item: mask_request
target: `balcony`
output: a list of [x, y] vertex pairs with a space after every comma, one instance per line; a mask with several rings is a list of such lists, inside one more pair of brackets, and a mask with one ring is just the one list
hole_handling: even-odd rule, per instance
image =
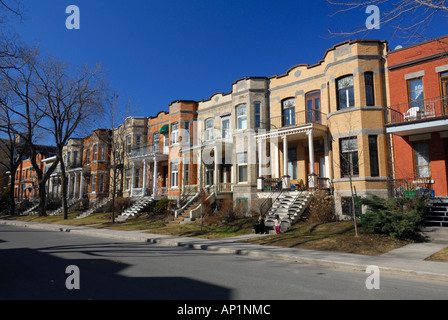
[[313, 109], [311, 110], [285, 113], [281, 116], [274, 117], [270, 119], [271, 129], [278, 129], [288, 127], [298, 126], [315, 123], [316, 124], [327, 125], [327, 120], [326, 115], [318, 110]]
[[[129, 158], [137, 158], [141, 157], [142, 158], [159, 154], [169, 155], [169, 150], [168, 146], [162, 148], [156, 147], [155, 149], [151, 143], [151, 145], [147, 144], [149, 145], [143, 145], [137, 148], [131, 150], [130, 155], [129, 153]], [[163, 149], [163, 153], [159, 152]]]
[[406, 134], [413, 134], [423, 132], [442, 130], [448, 130], [448, 97], [438, 97], [434, 98], [414, 101], [407, 103], [396, 105], [386, 109], [386, 125], [388, 133], [394, 133], [398, 134], [406, 131]]

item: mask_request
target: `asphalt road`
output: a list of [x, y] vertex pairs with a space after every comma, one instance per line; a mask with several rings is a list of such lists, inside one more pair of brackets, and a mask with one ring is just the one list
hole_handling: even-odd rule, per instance
[[[204, 300], [333, 300], [357, 299], [404, 300], [410, 299], [427, 300], [448, 299], [448, 283], [404, 278], [380, 275], [379, 289], [366, 289], [366, 280], [370, 275], [357, 271], [345, 271], [297, 263], [293, 263], [184, 248], [90, 237], [66, 232], [58, 232], [0, 225], [0, 300], [116, 300], [174, 300], [181, 301]], [[66, 269], [70, 266], [76, 266], [71, 270]]]

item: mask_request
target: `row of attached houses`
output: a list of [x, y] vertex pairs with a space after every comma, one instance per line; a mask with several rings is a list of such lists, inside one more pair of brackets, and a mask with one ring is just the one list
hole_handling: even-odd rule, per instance
[[[356, 190], [358, 197], [370, 194], [386, 197], [411, 185], [428, 184], [435, 197], [448, 196], [447, 178], [448, 134], [447, 100], [448, 80], [448, 36], [423, 43], [390, 51], [386, 41], [369, 40], [347, 41], [328, 49], [321, 60], [313, 65], [300, 64], [292, 67], [284, 74], [267, 77], [249, 77], [236, 80], [228, 93], [215, 93], [210, 98], [198, 101], [181, 100], [170, 103], [168, 111], [163, 111], [152, 117], [129, 117], [119, 128], [96, 130], [90, 137], [70, 140], [66, 147], [64, 160], [67, 166], [69, 197], [86, 197], [93, 201], [109, 197], [114, 184], [117, 196], [137, 198], [144, 197], [180, 199], [204, 190], [215, 199], [231, 199], [248, 211], [265, 198], [273, 197], [280, 190], [328, 188], [334, 194], [336, 211], [340, 216], [347, 212], [343, 202]], [[49, 191], [56, 193], [60, 192], [57, 171], [49, 184]], [[119, 169], [113, 175], [112, 168]]]

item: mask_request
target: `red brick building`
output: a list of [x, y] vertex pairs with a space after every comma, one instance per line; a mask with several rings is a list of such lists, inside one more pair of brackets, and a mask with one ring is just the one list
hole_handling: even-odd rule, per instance
[[435, 197], [448, 196], [448, 52], [448, 36], [392, 51], [388, 53], [388, 65], [390, 96], [390, 104], [386, 111], [386, 132], [392, 135], [391, 141], [392, 159], [395, 176], [395, 190], [416, 191], [420, 188], [433, 190]]

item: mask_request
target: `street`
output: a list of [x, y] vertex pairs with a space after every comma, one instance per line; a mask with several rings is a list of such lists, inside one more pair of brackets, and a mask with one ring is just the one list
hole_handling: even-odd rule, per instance
[[366, 289], [366, 280], [369, 275], [358, 271], [345, 271], [305, 264], [293, 263], [177, 247], [173, 247], [91, 237], [65, 232], [49, 231], [0, 225], [0, 300], [44, 299], [49, 300], [216, 300], [312, 300], [379, 299], [383, 300], [402, 299], [425, 299], [432, 300], [448, 298], [448, 283], [411, 279], [381, 275], [379, 289]]

